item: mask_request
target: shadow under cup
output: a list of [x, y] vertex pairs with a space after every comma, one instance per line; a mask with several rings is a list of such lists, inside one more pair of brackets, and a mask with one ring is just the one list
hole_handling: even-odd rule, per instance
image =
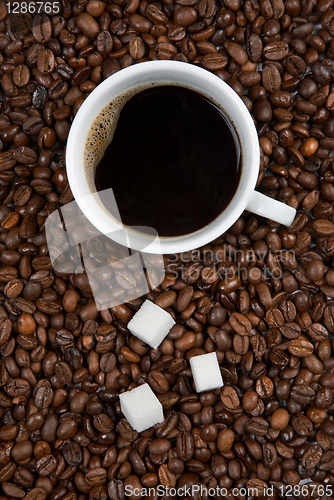
[[92, 190], [98, 193], [100, 201], [112, 216], [127, 227], [148, 235], [158, 235], [164, 239], [179, 237], [200, 231], [222, 215], [230, 203], [238, 187], [241, 175], [243, 156], [239, 138], [234, 126], [219, 102], [203, 92], [194, 91], [192, 86], [157, 83], [149, 83], [119, 96], [101, 110], [95, 120], [87, 137], [84, 152], [87, 180]]

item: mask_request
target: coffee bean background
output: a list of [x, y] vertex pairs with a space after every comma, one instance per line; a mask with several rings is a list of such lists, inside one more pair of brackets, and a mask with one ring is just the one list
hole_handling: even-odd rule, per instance
[[[4, 1], [0, 5], [0, 327], [0, 500], [19, 497], [28, 500], [124, 500], [126, 486], [139, 487], [203, 485], [208, 488], [227, 487], [228, 499], [247, 500], [244, 494], [232, 495], [233, 488], [252, 487], [263, 493], [265, 486], [274, 486], [274, 499], [280, 499], [286, 485], [294, 486], [307, 477], [334, 490], [334, 341], [334, 216], [334, 0], [169, 0], [161, 1], [133, 0], [62, 0], [62, 15], [43, 15], [20, 32], [8, 18]], [[299, 210], [289, 229], [245, 212], [216, 242], [180, 256], [164, 256], [166, 279], [142, 299], [128, 297], [126, 303], [98, 312], [86, 273], [75, 274], [72, 268], [52, 269], [43, 226], [49, 214], [73, 200], [66, 176], [64, 154], [71, 122], [86, 97], [102, 80], [132, 64], [166, 58], [198, 65], [217, 75], [235, 90], [254, 117], [262, 152], [257, 189]], [[121, 413], [118, 394], [147, 382], [164, 406], [165, 422], [140, 434], [133, 431]], [[146, 297], [167, 310], [177, 322], [158, 349], [152, 349], [131, 335], [126, 325]], [[220, 390], [198, 394], [194, 388], [189, 363], [191, 355], [217, 352], [225, 386]], [[120, 297], [124, 292], [112, 243], [93, 238], [89, 248], [91, 269], [107, 263], [111, 269], [94, 275], [103, 282], [118, 275]], [[139, 124], [129, 126], [129, 147]]]

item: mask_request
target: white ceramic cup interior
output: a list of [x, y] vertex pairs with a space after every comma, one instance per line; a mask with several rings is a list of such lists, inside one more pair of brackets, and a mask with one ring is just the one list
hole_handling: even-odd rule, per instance
[[[296, 212], [295, 209], [255, 191], [259, 170], [259, 145], [257, 132], [251, 116], [243, 102], [235, 92], [222, 80], [208, 71], [191, 64], [175, 61], [150, 61], [131, 66], [118, 72], [105, 80], [90, 94], [80, 108], [71, 126], [66, 149], [66, 166], [69, 183], [76, 201], [88, 220], [102, 233], [119, 243], [124, 245], [124, 228], [127, 235], [127, 245], [134, 250], [144, 250], [149, 253], [177, 253], [200, 247], [215, 239], [228, 230], [239, 217], [245, 209], [288, 226], [292, 223]], [[159, 237], [152, 240], [152, 236], [124, 226], [106, 210], [98, 195], [93, 192], [85, 170], [85, 144], [93, 123], [100, 111], [116, 98], [129, 91], [144, 88], [147, 84], [184, 86], [208, 97], [223, 110], [233, 125], [238, 134], [241, 147], [242, 163], [240, 180], [236, 191], [230, 203], [218, 217], [202, 229], [192, 233], [174, 237]]]

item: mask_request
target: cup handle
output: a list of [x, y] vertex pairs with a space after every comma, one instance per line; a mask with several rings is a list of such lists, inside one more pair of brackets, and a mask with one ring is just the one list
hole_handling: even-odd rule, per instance
[[254, 191], [245, 209], [256, 214], [272, 220], [286, 226], [290, 226], [295, 218], [296, 213], [295, 209], [285, 204], [256, 191]]

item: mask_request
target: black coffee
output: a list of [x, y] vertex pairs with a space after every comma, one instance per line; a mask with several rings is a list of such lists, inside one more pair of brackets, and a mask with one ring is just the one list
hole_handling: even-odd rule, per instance
[[231, 200], [237, 188], [241, 172], [240, 147], [236, 132], [221, 110], [206, 98], [189, 89], [173, 86], [162, 86], [144, 90], [130, 99], [122, 109], [113, 139], [96, 169], [95, 182], [98, 192], [112, 187], [123, 224], [130, 226], [146, 226], [155, 229], [160, 236], [177, 236], [190, 233], [200, 229], [212, 221], [224, 210]]

